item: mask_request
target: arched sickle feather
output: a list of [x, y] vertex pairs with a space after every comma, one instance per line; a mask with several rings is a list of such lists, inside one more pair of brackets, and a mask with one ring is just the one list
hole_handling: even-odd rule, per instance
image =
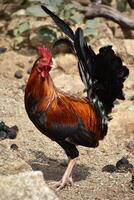
[[45, 6], [41, 5], [41, 7], [49, 16], [50, 14], [50, 16], [54, 21], [59, 28], [71, 39], [74, 40], [74, 34], [71, 28], [62, 20], [47, 8]]
[[78, 58], [80, 58], [82, 62], [87, 73], [91, 76], [92, 76], [92, 67], [94, 59], [96, 55], [93, 50], [92, 50], [90, 46], [88, 48], [87, 43], [84, 37], [83, 30], [80, 28], [78, 28], [75, 33], [74, 45], [75, 47], [76, 53], [77, 51]]
[[78, 28], [75, 33], [74, 43], [75, 49], [79, 60], [80, 66], [79, 64], [79, 69], [82, 80], [86, 85], [87, 87], [89, 86], [91, 82], [90, 81], [92, 77], [92, 63], [95, 56], [95, 54], [92, 49], [89, 49], [86, 42], [84, 38], [83, 31], [81, 28]]

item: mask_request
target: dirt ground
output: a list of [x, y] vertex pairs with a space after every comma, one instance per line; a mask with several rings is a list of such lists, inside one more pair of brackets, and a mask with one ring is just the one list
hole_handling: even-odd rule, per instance
[[[102, 172], [102, 168], [106, 165], [111, 164], [116, 165], [116, 162], [124, 156], [128, 159], [130, 163], [134, 163], [134, 87], [134, 67], [130, 61], [131, 60], [126, 53], [124, 59], [129, 58], [125, 62], [130, 70], [130, 75], [128, 79], [125, 83], [124, 91], [126, 97], [126, 101], [118, 101], [113, 110], [112, 115], [113, 119], [109, 123], [109, 130], [107, 135], [103, 141], [101, 141], [99, 147], [95, 149], [91, 149], [78, 146], [80, 154], [77, 164], [74, 171], [74, 186], [63, 189], [58, 195], [60, 199], [68, 200], [72, 199], [83, 200], [116, 200], [120, 199], [125, 200], [130, 200], [134, 199], [134, 192], [132, 188], [132, 171], [122, 173], [116, 172], [110, 173], [106, 172]], [[22, 87], [27, 79], [27, 69], [32, 66], [33, 63], [36, 58], [36, 55], [28, 54], [15, 51], [9, 48], [10, 40], [11, 39], [0, 37], [1, 46], [7, 47], [7, 51], [0, 55], [0, 120], [11, 126], [15, 124], [19, 127], [19, 132], [16, 139], [14, 140], [7, 139], [0, 142], [1, 144], [5, 144], [9, 150], [10, 149], [10, 145], [14, 143], [18, 146], [21, 157], [31, 166], [33, 170], [41, 170], [44, 175], [44, 180], [48, 182], [52, 180], [56, 180], [60, 179], [65, 169], [65, 165], [66, 157], [62, 149], [57, 144], [46, 137], [37, 130], [27, 116], [24, 106], [24, 94]], [[56, 85], [56, 79], [59, 81], [58, 86], [64, 90], [74, 93], [73, 89], [69, 89], [75, 84], [75, 76], [78, 82], [80, 81], [77, 73], [71, 80], [72, 74], [62, 74], [62, 76], [59, 71], [52, 74]], [[18, 69], [23, 71], [23, 79], [15, 79], [14, 74]], [[80, 82], [78, 89], [78, 93], [82, 94], [82, 87]], [[119, 45], [118, 40], [114, 43], [118, 50]], [[68, 57], [63, 57], [64, 61], [68, 62]], [[70, 88], [66, 87], [70, 82]]]

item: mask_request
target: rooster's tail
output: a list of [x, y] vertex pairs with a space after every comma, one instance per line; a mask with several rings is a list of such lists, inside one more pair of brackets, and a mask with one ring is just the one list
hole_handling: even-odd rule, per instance
[[123, 83], [128, 75], [129, 71], [126, 66], [123, 65], [120, 57], [116, 55], [114, 51], [112, 50], [112, 46], [108, 46], [100, 48], [99, 53], [96, 55], [90, 46], [88, 46], [85, 39], [83, 35], [83, 32], [81, 28], [78, 28], [75, 33], [72, 30], [67, 24], [52, 12], [44, 6], [41, 6], [44, 11], [48, 14], [50, 15], [50, 16], [61, 30], [71, 39], [73, 45], [79, 61], [79, 68], [80, 76], [85, 85], [85, 86], [87, 93], [87, 97], [93, 104], [100, 115], [101, 115], [104, 126], [102, 130], [107, 129], [107, 126], [105, 126], [107, 119], [108, 115], [112, 110], [115, 99], [120, 99], [124, 100], [125, 99], [123, 93], [122, 88], [123, 90]]
[[87, 90], [87, 96], [96, 106], [102, 115], [106, 115], [106, 116], [112, 111], [114, 100], [119, 99], [125, 100], [124, 95], [122, 90], [123, 88], [123, 83], [128, 75], [129, 71], [126, 66], [123, 65], [120, 57], [116, 55], [114, 51], [112, 50], [112, 46], [108, 46], [100, 48], [99, 53], [96, 55], [91, 48], [92, 47], [88, 47], [86, 42], [83, 36], [83, 31], [79, 28], [78, 28], [75, 33], [75, 37], [74, 44], [79, 60], [80, 64], [79, 66], [82, 79], [86, 86]]

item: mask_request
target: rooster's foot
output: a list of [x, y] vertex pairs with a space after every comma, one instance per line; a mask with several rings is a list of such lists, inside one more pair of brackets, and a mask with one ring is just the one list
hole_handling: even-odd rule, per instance
[[73, 184], [73, 182], [72, 177], [63, 177], [62, 180], [58, 181], [52, 182], [49, 184], [54, 190], [58, 191], [62, 190], [65, 186], [72, 186]]
[[72, 169], [73, 169], [76, 162], [76, 159], [78, 158], [73, 158], [75, 159], [70, 159], [66, 170], [61, 180], [57, 182], [54, 182], [50, 183], [50, 186], [57, 191], [63, 190], [62, 189], [66, 186], [71, 185], [71, 186], [73, 185], [72, 174]]

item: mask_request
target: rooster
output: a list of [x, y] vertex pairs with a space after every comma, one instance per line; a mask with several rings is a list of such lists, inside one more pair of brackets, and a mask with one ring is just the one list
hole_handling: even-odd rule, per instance
[[123, 83], [128, 75], [129, 71], [126, 66], [123, 65], [121, 59], [114, 52], [111, 46], [101, 47], [97, 56], [89, 45], [88, 46], [84, 38], [82, 29], [78, 28], [74, 33], [70, 27], [44, 6], [42, 6], [43, 10], [50, 15], [55, 22], [70, 39], [74, 50], [78, 58], [79, 63], [78, 66], [81, 78], [85, 86], [85, 90], [87, 93], [87, 97], [80, 97], [72, 96], [56, 88], [49, 73], [53, 65], [52, 54], [49, 49], [42, 47], [37, 48], [39, 57], [34, 64], [25, 91], [25, 108], [30, 119], [40, 132], [41, 132], [52, 140], [58, 143], [64, 150], [69, 160], [67, 168], [61, 180], [57, 182], [52, 183], [52, 186], [58, 191], [65, 187], [67, 185], [73, 183], [72, 176], [72, 171], [75, 165], [79, 153], [76, 147], [78, 144], [87, 147], [94, 148], [99, 145], [99, 140], [102, 140], [107, 133], [107, 125], [109, 118], [109, 114], [111, 113], [115, 99], [120, 99], [124, 100], [124, 96], [122, 91], [123, 87]]

